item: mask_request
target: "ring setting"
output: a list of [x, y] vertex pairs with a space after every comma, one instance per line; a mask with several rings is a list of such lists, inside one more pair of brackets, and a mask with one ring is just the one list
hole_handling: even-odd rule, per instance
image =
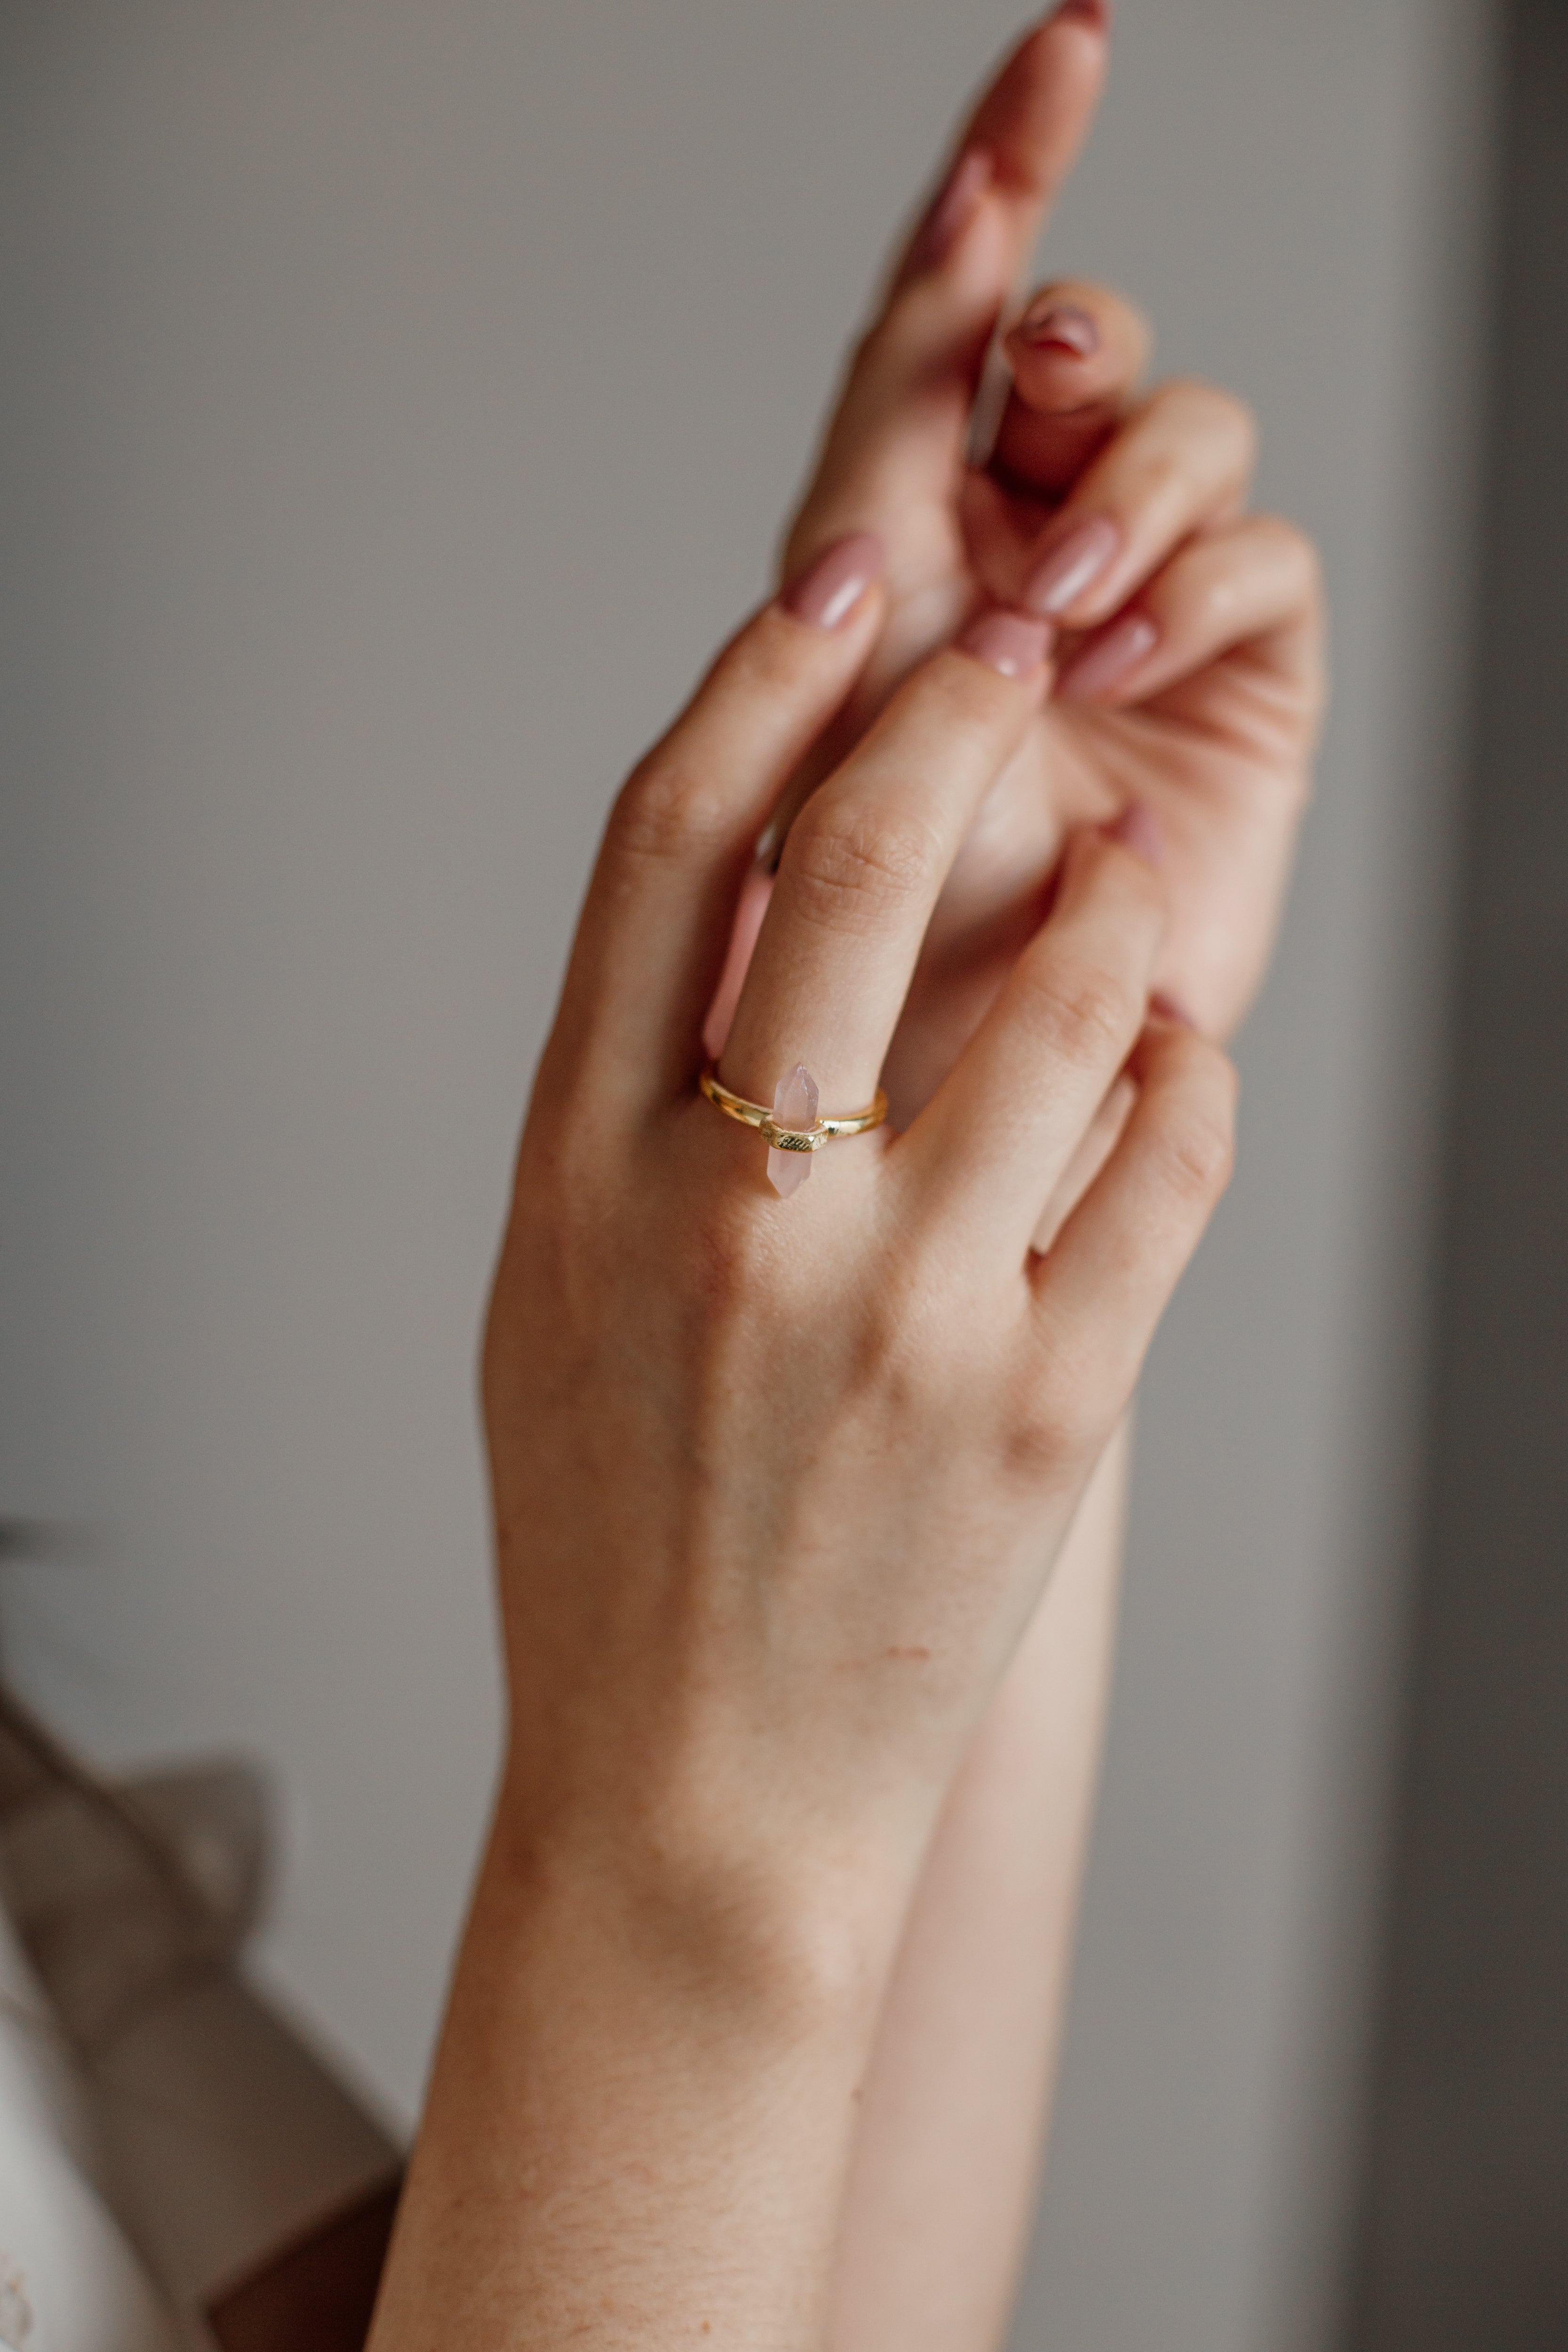
[[889, 1106], [886, 1092], [879, 1087], [872, 1103], [858, 1112], [820, 1118], [816, 1084], [804, 1066], [796, 1065], [781, 1077], [772, 1107], [751, 1101], [724, 1087], [718, 1077], [715, 1063], [710, 1060], [699, 1079], [701, 1092], [726, 1116], [758, 1131], [769, 1146], [768, 1174], [776, 1191], [786, 1197], [810, 1174], [811, 1156], [830, 1141], [868, 1131], [885, 1120]]

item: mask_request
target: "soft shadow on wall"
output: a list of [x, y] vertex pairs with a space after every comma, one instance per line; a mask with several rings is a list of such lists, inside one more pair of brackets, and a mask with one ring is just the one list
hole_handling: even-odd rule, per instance
[[1356, 2352], [1538, 2352], [1568, 2344], [1568, 11], [1556, 0], [1511, 0], [1490, 351], [1478, 681], [1461, 869], [1461, 938], [1447, 1137], [1441, 1294], [1425, 1471], [1424, 1527], [1413, 1612], [1405, 1742], [1391, 1883], [1381, 2037], [1374, 2063], [1361, 2257], [1348, 2340]]

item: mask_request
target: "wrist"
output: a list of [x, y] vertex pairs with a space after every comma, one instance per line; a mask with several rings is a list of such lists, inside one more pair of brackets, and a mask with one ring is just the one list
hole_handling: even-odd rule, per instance
[[668, 1816], [653, 1830], [608, 1837], [557, 1807], [547, 1813], [510, 1782], [500, 1798], [464, 1939], [384, 2295], [377, 2347], [426, 2343], [437, 2311], [447, 2337], [491, 2342], [502, 2299], [514, 2322], [507, 2344], [687, 2343], [702, 2335], [760, 2347], [816, 2341], [858, 2111], [887, 1971], [870, 1910], [829, 1900], [817, 1876], [712, 1855]]
[[554, 1811], [508, 1781], [499, 1798], [484, 1872], [485, 1885], [535, 1937], [626, 1968], [676, 2001], [694, 2000], [710, 2014], [790, 2039], [820, 2032], [871, 2032], [901, 1928], [913, 1872], [881, 1867], [865, 1853], [838, 1853], [763, 1828], [741, 1836], [714, 1822], [711, 1809], [653, 1804], [609, 1825]]

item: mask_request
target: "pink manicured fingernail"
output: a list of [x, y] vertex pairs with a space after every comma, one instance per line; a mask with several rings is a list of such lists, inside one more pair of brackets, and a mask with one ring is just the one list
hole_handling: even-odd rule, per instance
[[1079, 306], [1052, 301], [1049, 297], [1041, 297], [1023, 313], [1016, 331], [1020, 340], [1032, 348], [1058, 350], [1083, 359], [1092, 355], [1100, 347], [1100, 331], [1091, 315]]
[[910, 248], [910, 268], [917, 273], [936, 269], [946, 258], [971, 221], [993, 178], [993, 163], [989, 152], [982, 148], [966, 150], [957, 160], [917, 231]]
[[1103, 31], [1110, 31], [1111, 11], [1107, 0], [1061, 0], [1052, 21], [1075, 20]]
[[1129, 801], [1118, 816], [1100, 828], [1106, 837], [1131, 850], [1152, 866], [1159, 867], [1163, 862], [1164, 849], [1163, 837], [1157, 820], [1143, 802], [1135, 798]]
[[1023, 601], [1030, 612], [1053, 616], [1063, 614], [1104, 571], [1122, 544], [1120, 527], [1110, 517], [1093, 517], [1074, 528], [1045, 556], [1027, 583]]
[[1006, 677], [1024, 678], [1033, 675], [1044, 662], [1053, 634], [1048, 623], [1010, 611], [994, 610], [983, 614], [971, 623], [958, 641], [959, 649]]
[[1194, 1030], [1197, 1026], [1193, 1017], [1180, 1002], [1166, 991], [1159, 990], [1152, 993], [1149, 1002], [1149, 1013], [1157, 1019]]
[[1126, 614], [1075, 657], [1057, 683], [1057, 696], [1058, 700], [1089, 701], [1114, 688], [1152, 652], [1159, 641], [1159, 628], [1145, 614]]
[[837, 541], [821, 553], [785, 588], [782, 599], [784, 608], [799, 620], [828, 631], [837, 626], [849, 615], [883, 569], [884, 552], [880, 540], [871, 532], [858, 532]]

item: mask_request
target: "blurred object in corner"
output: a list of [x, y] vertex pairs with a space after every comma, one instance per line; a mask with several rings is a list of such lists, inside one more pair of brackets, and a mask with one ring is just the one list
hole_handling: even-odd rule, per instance
[[[358, 2352], [368, 2326], [402, 2174], [399, 2152], [382, 2125], [242, 1974], [242, 1955], [266, 1908], [270, 1846], [268, 1798], [261, 1776], [242, 1760], [208, 1759], [121, 1780], [109, 1780], [75, 1755], [0, 1677], [0, 1899], [72, 2059], [92, 2147], [88, 2169], [196, 2341], [239, 2352], [308, 2347], [310, 2352]], [[15, 1521], [0, 1522], [0, 1559], [60, 1557], [74, 1549], [66, 1534]]]

